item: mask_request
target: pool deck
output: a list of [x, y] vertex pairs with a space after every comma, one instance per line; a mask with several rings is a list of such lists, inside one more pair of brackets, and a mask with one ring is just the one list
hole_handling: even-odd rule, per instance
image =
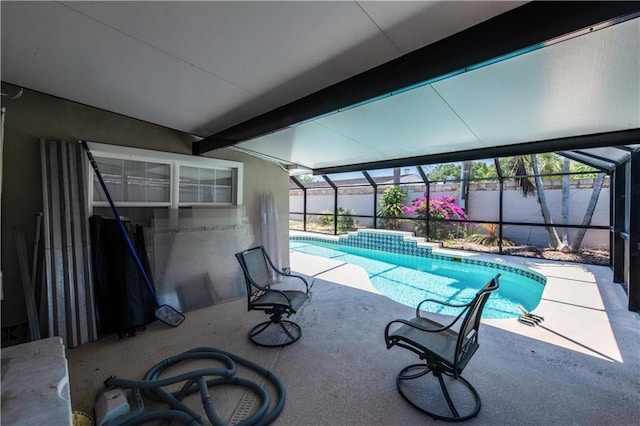
[[[537, 327], [528, 327], [515, 320], [486, 319], [482, 321], [495, 327], [544, 342], [605, 359], [622, 362], [622, 355], [611, 326], [610, 322], [620, 315], [624, 318], [632, 316], [638, 319], [638, 315], [628, 311], [626, 293], [621, 285], [613, 283], [611, 270], [607, 267], [507, 256], [503, 256], [443, 249], [438, 249], [438, 252], [461, 256], [471, 257], [491, 262], [512, 264], [529, 268], [548, 277], [540, 303], [533, 313], [544, 317], [544, 321]], [[290, 252], [291, 269], [306, 275], [376, 294], [380, 294], [372, 285], [365, 270], [360, 267], [336, 260], [318, 257], [296, 252]]]
[[[304, 336], [293, 345], [275, 349], [258, 347], [248, 342], [247, 331], [266, 316], [259, 312], [247, 312], [245, 298], [186, 312], [186, 321], [175, 329], [156, 321], [135, 337], [120, 341], [114, 334], [67, 351], [73, 410], [91, 412], [96, 392], [101, 389], [103, 380], [111, 375], [126, 378], [140, 378], [153, 365], [165, 358], [195, 347], [216, 347], [249, 359], [270, 370], [280, 378], [286, 387], [287, 397], [285, 408], [273, 425], [401, 425], [446, 424], [434, 421], [406, 404], [395, 389], [395, 376], [403, 366], [419, 361], [414, 354], [398, 348], [386, 349], [383, 339], [384, 326], [392, 319], [411, 317], [413, 310], [378, 294], [361, 267], [291, 251], [289, 261], [293, 271], [308, 276], [313, 282], [313, 296], [293, 319], [301, 325]], [[605, 267], [472, 253], [466, 254], [500, 262], [511, 262], [534, 269], [549, 278], [536, 313], [546, 319], [537, 327], [528, 327], [515, 319], [484, 320], [480, 330], [480, 348], [463, 373], [483, 397], [479, 416], [465, 423], [479, 425], [640, 425], [640, 316], [627, 310], [627, 299], [623, 287], [613, 283], [611, 270]], [[228, 423], [242, 405], [243, 392], [223, 390], [214, 393], [216, 406], [223, 420]], [[198, 397], [187, 405], [199, 406]]]
[[[529, 424], [533, 425], [556, 424], [576, 425], [597, 424], [633, 425], [640, 423], [640, 315], [627, 310], [627, 295], [622, 286], [613, 282], [611, 269], [607, 267], [451, 250], [444, 250], [458, 256], [462, 255], [493, 262], [505, 262], [529, 268], [546, 276], [547, 281], [540, 304], [533, 313], [544, 317], [544, 321], [535, 327], [527, 326], [514, 319], [486, 319], [481, 328], [481, 348], [468, 369], [467, 379], [479, 363], [487, 362], [482, 368], [485, 376], [494, 377], [484, 383], [485, 389], [479, 391], [482, 396], [489, 394], [505, 411], [502, 417], [499, 412], [481, 415], [469, 422], [475, 424]], [[360, 267], [333, 260], [295, 252], [290, 255], [292, 269], [316, 279], [375, 294], [379, 294], [371, 284], [365, 271]], [[622, 407], [609, 403], [613, 399], [624, 402]], [[488, 403], [483, 402], [483, 411], [494, 410]], [[509, 413], [516, 411], [519, 417], [509, 418]], [[505, 403], [519, 406], [505, 408]], [[523, 387], [531, 389], [521, 393]]]
[[[512, 256], [499, 255], [434, 247], [432, 253], [479, 260], [500, 264], [510, 264], [514, 266], [528, 268], [545, 276], [547, 281], [540, 303], [533, 313], [544, 318], [544, 322], [535, 327], [527, 327], [515, 320], [483, 320], [487, 323], [507, 331], [525, 335], [544, 342], [606, 359], [621, 361], [622, 357], [610, 323], [620, 315], [626, 317], [633, 314], [638, 320], [640, 315], [631, 313], [627, 309], [627, 297], [622, 285], [613, 283], [611, 269], [607, 267]], [[359, 267], [335, 260], [320, 258], [314, 256], [308, 257], [301, 253], [291, 252], [291, 268], [307, 275], [379, 294], [369, 281], [366, 271]], [[303, 237], [311, 234], [293, 231], [291, 235]]]

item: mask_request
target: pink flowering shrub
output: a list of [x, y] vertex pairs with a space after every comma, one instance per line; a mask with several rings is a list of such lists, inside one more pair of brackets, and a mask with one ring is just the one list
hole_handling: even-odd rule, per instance
[[456, 204], [456, 199], [450, 195], [442, 195], [427, 201], [426, 195], [413, 200], [410, 206], [404, 206], [403, 211], [410, 213], [415, 213], [417, 219], [423, 219], [414, 222], [414, 230], [417, 236], [426, 236], [426, 224], [427, 212], [429, 216], [429, 234], [428, 236], [430, 240], [443, 240], [464, 236], [458, 234], [464, 233], [464, 228], [458, 224], [444, 221], [455, 220], [467, 220], [467, 216], [464, 210]]

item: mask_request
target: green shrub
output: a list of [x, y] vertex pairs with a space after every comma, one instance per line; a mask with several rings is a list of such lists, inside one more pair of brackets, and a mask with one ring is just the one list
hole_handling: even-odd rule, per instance
[[[355, 215], [355, 211], [350, 209], [339, 207], [337, 213], [337, 223], [338, 233], [345, 233], [351, 231], [356, 230], [358, 224], [355, 218], [350, 215]], [[333, 232], [334, 222], [334, 213], [324, 209], [318, 216], [318, 220], [321, 226], [327, 228]], [[350, 216], [343, 216], [348, 215]]]
[[379, 228], [395, 230], [399, 229], [402, 221], [401, 217], [403, 213], [404, 202], [407, 192], [398, 185], [393, 185], [385, 190], [380, 201], [380, 208], [378, 212], [378, 216], [381, 216], [379, 223]]
[[318, 219], [319, 221], [322, 226], [333, 226], [334, 220], [333, 213], [326, 210], [321, 212], [323, 213], [318, 215]]
[[[485, 246], [498, 246], [499, 238], [498, 231], [499, 233], [499, 225], [495, 224], [481, 224], [479, 225], [487, 231], [487, 234], [480, 234], [480, 233], [472, 235], [467, 238], [468, 241], [479, 244]], [[502, 246], [515, 246], [514, 242], [508, 239], [502, 238]]]
[[354, 217], [350, 216], [340, 216], [343, 215], [355, 215], [355, 211], [350, 209], [345, 209], [339, 206], [338, 211], [338, 215], [337, 219], [338, 223], [338, 233], [344, 233], [352, 231], [356, 229], [357, 223]]

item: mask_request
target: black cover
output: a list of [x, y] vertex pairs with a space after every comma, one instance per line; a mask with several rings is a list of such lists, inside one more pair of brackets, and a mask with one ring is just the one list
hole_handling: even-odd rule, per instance
[[[135, 333], [135, 328], [145, 325], [155, 320], [155, 313], [156, 304], [149, 290], [141, 272], [116, 219], [93, 216], [90, 220], [94, 291], [96, 303], [98, 328], [101, 333], [112, 333], [117, 332], [121, 334]], [[148, 276], [151, 277], [150, 269], [145, 244], [142, 226], [123, 221], [125, 227]]]

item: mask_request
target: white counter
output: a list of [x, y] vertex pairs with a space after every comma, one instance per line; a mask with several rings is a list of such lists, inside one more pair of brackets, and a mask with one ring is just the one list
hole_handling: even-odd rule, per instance
[[1, 379], [2, 423], [8, 425], [72, 425], [72, 412], [69, 391], [69, 382], [68, 369], [64, 346], [60, 337], [53, 337], [1, 349]]

